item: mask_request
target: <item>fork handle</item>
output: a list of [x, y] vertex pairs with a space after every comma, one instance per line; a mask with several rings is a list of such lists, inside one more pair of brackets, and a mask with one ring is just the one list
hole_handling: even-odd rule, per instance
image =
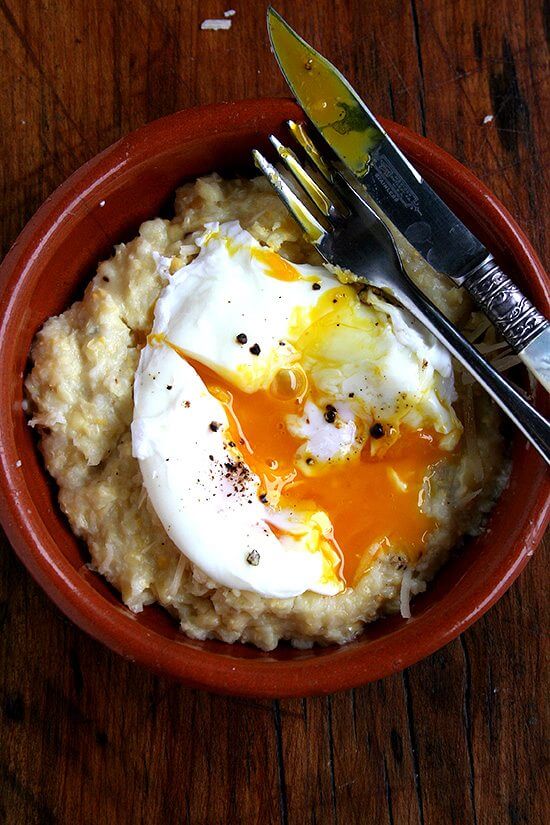
[[499, 374], [477, 350], [416, 286], [412, 281], [408, 282], [395, 291], [395, 295], [412, 314], [417, 317], [483, 387], [543, 457], [550, 465], [550, 425], [540, 413], [515, 389]]
[[496, 263], [493, 256], [489, 254], [473, 272], [469, 273], [462, 283], [480, 309], [487, 315], [504, 339], [524, 362], [528, 369], [545, 388], [550, 392], [550, 325], [543, 315], [537, 310], [518, 288], [502, 271]]

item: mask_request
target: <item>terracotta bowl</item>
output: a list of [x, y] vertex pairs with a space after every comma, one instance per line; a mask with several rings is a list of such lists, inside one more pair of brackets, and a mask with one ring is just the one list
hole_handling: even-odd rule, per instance
[[[142, 221], [170, 207], [177, 184], [214, 170], [222, 172], [251, 171], [250, 150], [256, 146], [267, 149], [267, 134], [279, 130], [286, 118], [301, 116], [294, 103], [284, 100], [259, 100], [196, 108], [155, 121], [116, 143], [78, 170], [47, 200], [21, 234], [0, 269], [0, 519], [9, 539], [31, 574], [66, 615], [88, 633], [122, 655], [187, 684], [225, 693], [262, 697], [299, 696], [331, 692], [379, 679], [419, 660], [449, 642], [483, 614], [508, 588], [534, 552], [548, 518], [548, 482], [542, 461], [519, 435], [513, 440], [513, 478], [493, 512], [487, 533], [469, 544], [447, 564], [428, 591], [414, 601], [411, 620], [391, 617], [368, 627], [360, 638], [345, 647], [297, 651], [284, 644], [272, 653], [263, 653], [249, 646], [193, 641], [183, 635], [165, 611], [152, 605], [136, 616], [126, 609], [117, 593], [99, 576], [87, 570], [88, 551], [71, 532], [56, 503], [56, 491], [44, 469], [34, 437], [22, 411], [23, 376], [33, 335], [47, 318], [64, 310], [82, 292], [98, 261], [110, 255], [114, 243], [133, 237]], [[497, 199], [467, 170], [431, 142], [393, 123], [386, 123], [386, 128], [430, 182], [473, 229], [543, 311], [549, 312], [549, 289], [542, 267], [526, 237]]]

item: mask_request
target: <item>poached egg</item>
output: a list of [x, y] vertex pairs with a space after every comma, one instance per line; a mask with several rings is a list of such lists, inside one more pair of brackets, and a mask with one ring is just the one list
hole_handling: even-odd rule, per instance
[[133, 452], [139, 463], [149, 499], [172, 542], [217, 585], [256, 592], [266, 597], [287, 598], [309, 591], [331, 596], [353, 584], [379, 554], [391, 547], [417, 558], [434, 523], [420, 506], [435, 464], [454, 449], [462, 430], [451, 404], [455, 398], [451, 356], [405, 311], [370, 290], [359, 298], [357, 287], [340, 284], [324, 266], [294, 265], [256, 240], [236, 222], [210, 224], [194, 238], [200, 254], [170, 276], [166, 261], [161, 261], [167, 282], [157, 302], [152, 330], [142, 351], [134, 385]]

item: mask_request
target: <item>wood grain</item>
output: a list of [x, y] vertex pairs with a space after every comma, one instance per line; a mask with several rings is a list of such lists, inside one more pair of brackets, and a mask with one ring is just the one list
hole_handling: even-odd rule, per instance
[[[10, 825], [58, 823], [283, 823], [386, 823], [390, 825], [542, 823], [549, 818], [548, 783], [544, 771], [545, 681], [543, 633], [548, 626], [548, 608], [542, 585], [546, 572], [542, 550], [493, 611], [459, 639], [429, 659], [390, 679], [327, 698], [273, 702], [221, 698], [183, 689], [121, 660], [75, 629], [54, 608], [21, 567], [4, 539], [0, 559], [0, 821]], [[226, 9], [218, 0], [95, 0], [0, 0], [0, 116], [1, 252], [5, 252], [39, 204], [74, 169], [127, 131], [176, 109], [200, 103], [287, 93], [266, 44], [263, 2], [235, 0], [236, 15], [230, 32], [200, 32], [200, 21]], [[339, 64], [377, 111], [424, 133], [463, 161], [496, 192], [527, 231], [542, 257], [549, 252], [545, 206], [548, 202], [548, 18], [538, 0], [323, 0], [305, 5], [281, 0], [276, 5], [311, 42]]]

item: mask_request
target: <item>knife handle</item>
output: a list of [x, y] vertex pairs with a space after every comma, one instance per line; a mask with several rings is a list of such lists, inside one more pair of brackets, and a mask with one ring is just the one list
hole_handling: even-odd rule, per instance
[[550, 325], [513, 282], [505, 275], [496, 263], [492, 255], [488, 255], [481, 264], [466, 277], [462, 283], [480, 309], [487, 315], [503, 338], [524, 362], [532, 374], [546, 389], [550, 391]]
[[543, 457], [550, 465], [550, 424], [533, 405], [500, 374], [492, 366], [483, 356], [429, 300], [421, 290], [410, 280], [404, 280], [394, 291], [395, 295], [408, 310], [420, 320], [482, 386], [509, 417]]

